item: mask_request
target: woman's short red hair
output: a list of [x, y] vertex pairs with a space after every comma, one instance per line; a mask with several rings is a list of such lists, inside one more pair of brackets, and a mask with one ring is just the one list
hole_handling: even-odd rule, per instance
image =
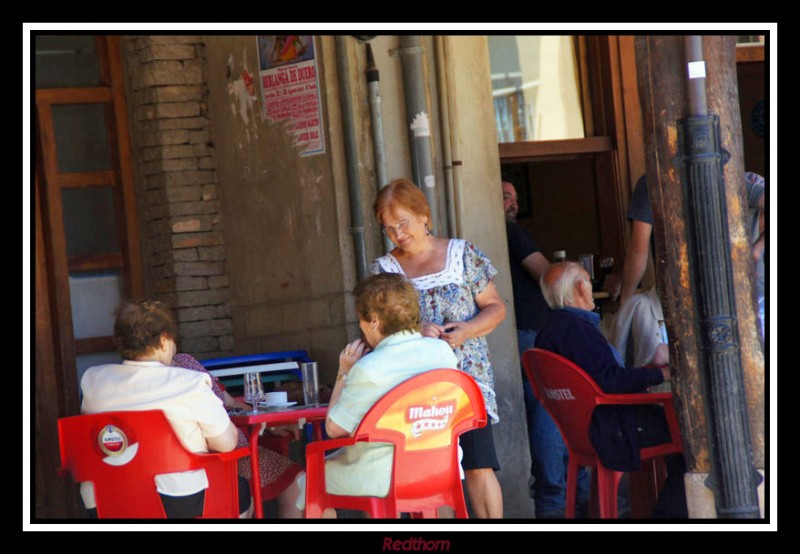
[[421, 189], [408, 179], [403, 178], [394, 180], [381, 189], [373, 205], [374, 214], [377, 220], [382, 222], [382, 217], [384, 213], [391, 213], [396, 209], [401, 208], [409, 211], [417, 216], [423, 216], [427, 217], [429, 229], [431, 224], [431, 211], [427, 199]]

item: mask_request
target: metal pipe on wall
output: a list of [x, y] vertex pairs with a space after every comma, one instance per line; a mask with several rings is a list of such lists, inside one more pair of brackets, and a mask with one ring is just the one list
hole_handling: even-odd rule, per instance
[[[380, 75], [374, 59], [371, 47], [367, 42], [366, 46], [367, 62], [366, 76], [368, 84], [372, 134], [376, 173], [376, 183], [378, 192], [388, 183], [388, 174], [383, 129], [380, 90]], [[383, 239], [384, 253], [390, 252], [394, 246], [390, 239], [384, 235]]]
[[684, 43], [688, 75], [688, 95], [690, 116], [707, 116], [707, 102], [705, 86], [705, 64], [703, 57], [702, 37], [693, 35], [684, 37]]
[[444, 41], [446, 37], [435, 35], [434, 40], [436, 59], [436, 68], [437, 84], [439, 100], [443, 150], [442, 155], [442, 160], [445, 182], [445, 195], [447, 207], [448, 227], [447, 232], [449, 237], [460, 237], [457, 231], [455, 198], [450, 125], [450, 110], [448, 94], [449, 83], [447, 79], [447, 70]]
[[458, 109], [456, 95], [454, 88], [455, 78], [452, 60], [452, 37], [444, 36], [441, 41], [442, 51], [442, 65], [446, 87], [439, 93], [445, 96], [447, 107], [447, 117], [448, 123], [447, 127], [449, 154], [449, 163], [452, 175], [452, 197], [450, 201], [450, 206], [453, 213], [453, 224], [451, 231], [453, 237], [463, 237], [461, 220], [462, 216], [461, 210], [462, 206], [463, 192], [461, 173], [462, 168], [461, 151], [459, 139], [460, 134], [458, 120]]
[[438, 214], [432, 156], [430, 111], [427, 104], [421, 41], [420, 36], [401, 35], [398, 51], [402, 64], [407, 120], [412, 138], [411, 143], [411, 151], [414, 180], [423, 191], [431, 208], [431, 225], [433, 234], [438, 234]]
[[359, 281], [368, 275], [364, 224], [361, 197], [361, 192], [355, 122], [352, 106], [353, 98], [353, 93], [350, 81], [350, 66], [347, 54], [347, 36], [336, 36], [336, 49], [338, 81], [345, 141], [346, 158], [351, 224], [349, 231], [353, 237], [357, 276]]

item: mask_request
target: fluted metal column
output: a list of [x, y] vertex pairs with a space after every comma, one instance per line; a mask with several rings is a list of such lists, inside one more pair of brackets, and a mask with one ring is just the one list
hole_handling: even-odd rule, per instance
[[[705, 90], [690, 83], [689, 89], [691, 116], [678, 121], [678, 155], [676, 162], [680, 170], [688, 209], [689, 259], [700, 322], [700, 338], [712, 432], [712, 470], [710, 486], [715, 493], [717, 514], [722, 518], [760, 518], [757, 490], [760, 477], [754, 468], [740, 351], [729, 238], [727, 233], [728, 219], [723, 168], [730, 155], [721, 148], [719, 118], [715, 115], [705, 115]], [[697, 56], [697, 41], [687, 41], [687, 59], [690, 79], [705, 79], [705, 70]], [[698, 52], [702, 53], [702, 41]]]

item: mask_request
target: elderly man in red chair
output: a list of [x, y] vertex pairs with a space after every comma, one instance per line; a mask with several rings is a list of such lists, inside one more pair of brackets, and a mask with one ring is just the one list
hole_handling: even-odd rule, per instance
[[[582, 265], [572, 262], [562, 262], [552, 265], [540, 280], [540, 287], [550, 310], [546, 321], [537, 338], [537, 347], [560, 355], [582, 368], [606, 394], [643, 393], [649, 388], [670, 379], [669, 369], [652, 367], [627, 368], [619, 354], [603, 335], [599, 327], [599, 316], [595, 311], [590, 277]], [[655, 405], [636, 405], [632, 406], [600, 406], [594, 411], [590, 429], [590, 439], [604, 466], [617, 471], [634, 471], [640, 469], [640, 448], [670, 442], [670, 435], [663, 409]], [[687, 468], [681, 454], [666, 457], [668, 475], [661, 492], [652, 517], [687, 518], [687, 514], [683, 476]]]

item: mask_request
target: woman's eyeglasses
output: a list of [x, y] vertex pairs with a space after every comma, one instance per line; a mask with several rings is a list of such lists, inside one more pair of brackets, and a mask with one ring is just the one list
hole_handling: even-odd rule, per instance
[[382, 226], [382, 232], [386, 234], [395, 234], [401, 231], [405, 232], [413, 220], [407, 219], [400, 221], [396, 226]]

